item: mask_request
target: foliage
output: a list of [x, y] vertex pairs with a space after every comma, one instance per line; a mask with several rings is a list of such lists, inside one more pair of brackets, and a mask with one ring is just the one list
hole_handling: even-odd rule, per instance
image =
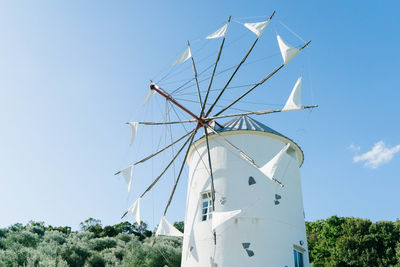
[[100, 220], [89, 218], [80, 224], [81, 231], [77, 232], [71, 231], [70, 227], [59, 227], [47, 226], [42, 222], [30, 222], [24, 225], [18, 223], [4, 229], [0, 229], [0, 267], [11, 267], [17, 266], [38, 267], [45, 267], [50, 266], [64, 267], [71, 266], [76, 267], [137, 266], [157, 267], [167, 265], [171, 267], [180, 266], [182, 239], [175, 238], [158, 237], [156, 244], [152, 246], [153, 241], [152, 232], [147, 229], [147, 224], [142, 223], [139, 227], [136, 223], [132, 224], [126, 221], [115, 225], [103, 227]]
[[[99, 220], [90, 218], [80, 224], [81, 232], [71, 231], [70, 227], [59, 227], [47, 226], [42, 222], [30, 222], [26, 225], [16, 224], [0, 230], [0, 267], [11, 267], [17, 266], [36, 267], [66, 267], [71, 266], [75, 267], [140, 266], [153, 267], [180, 266], [181, 256], [182, 239], [170, 237], [157, 237], [157, 242], [153, 245], [154, 238], [144, 222], [139, 227], [136, 223], [132, 224], [126, 221], [112, 226], [103, 226]], [[328, 266], [346, 267], [355, 266], [395, 266], [400, 267], [400, 220], [393, 222], [382, 221], [373, 223], [369, 220], [364, 219], [333, 216], [327, 219], [306, 223], [308, 245], [310, 262], [313, 267]], [[174, 226], [181, 230], [185, 229], [183, 222], [175, 222]]]
[[184, 222], [182, 221], [178, 221], [180, 222], [174, 222], [173, 226], [179, 230], [179, 231], [183, 233], [184, 231]]
[[353, 266], [400, 266], [400, 222], [396, 221], [395, 223], [382, 221], [373, 223], [370, 220], [357, 218], [333, 216], [325, 220], [319, 220], [315, 222], [307, 222], [306, 225], [310, 261], [315, 267], [324, 266], [338, 266], [342, 267]]

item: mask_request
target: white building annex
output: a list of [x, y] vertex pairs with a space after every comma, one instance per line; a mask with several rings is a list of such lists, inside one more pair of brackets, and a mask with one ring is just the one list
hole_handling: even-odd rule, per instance
[[[187, 160], [190, 169], [187, 190], [187, 202], [182, 259], [182, 267], [204, 267], [215, 266], [222, 267], [245, 266], [285, 266], [290, 267], [309, 266], [300, 177], [300, 167], [303, 161], [303, 153], [299, 146], [290, 139], [268, 127], [246, 116], [240, 116], [230, 121], [222, 128], [216, 130], [222, 135], [210, 134], [209, 139], [210, 151], [213, 169], [215, 193], [215, 210], [220, 218], [216, 218], [211, 205], [211, 181], [207, 163], [208, 162], [207, 149], [204, 136], [192, 144]], [[224, 137], [239, 147], [261, 167], [269, 161], [286, 145], [290, 144], [289, 148], [276, 169], [275, 176], [284, 186], [280, 186], [248, 163], [228, 146], [225, 142]], [[233, 217], [213, 229], [213, 220], [230, 217], [228, 212], [237, 211]]]

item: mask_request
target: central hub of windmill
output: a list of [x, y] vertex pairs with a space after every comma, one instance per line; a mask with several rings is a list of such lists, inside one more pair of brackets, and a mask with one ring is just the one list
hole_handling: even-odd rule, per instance
[[197, 116], [188, 109], [174, 99], [171, 95], [166, 92], [161, 88], [155, 84], [151, 82], [150, 89], [153, 90], [158, 93], [162, 96], [168, 101], [169, 101], [177, 106], [188, 114], [195, 119], [198, 123], [196, 129], [197, 130], [208, 125], [212, 120], [213, 119], [208, 119], [203, 116], [205, 114], [201, 114], [199, 118], [199, 116]]

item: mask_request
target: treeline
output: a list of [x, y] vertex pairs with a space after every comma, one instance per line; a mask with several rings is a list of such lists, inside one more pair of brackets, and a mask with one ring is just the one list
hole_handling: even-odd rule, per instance
[[[58, 227], [46, 226], [41, 222], [31, 222], [26, 225], [16, 224], [0, 230], [0, 267], [17, 266], [43, 266], [50, 267], [83, 266], [88, 267], [117, 266], [176, 267], [180, 266], [182, 238], [157, 237], [157, 242], [153, 244], [154, 239], [153, 232], [147, 229], [145, 222], [140, 226], [126, 222], [110, 226], [103, 227], [100, 221], [91, 218], [80, 224], [80, 231], [71, 231], [71, 227]], [[311, 266], [317, 267], [324, 266], [351, 267], [366, 266], [371, 267], [380, 266], [384, 267], [395, 266], [400, 267], [400, 220], [393, 222], [384, 221], [373, 223], [369, 220], [356, 218], [348, 218], [333, 216], [325, 220], [320, 220], [306, 223], [309, 252]], [[183, 222], [173, 224], [183, 232]]]
[[321, 220], [306, 223], [310, 262], [316, 267], [334, 266], [343, 267], [351, 266], [358, 267], [379, 267], [400, 266], [400, 222], [399, 218], [396, 222], [382, 221], [374, 223], [366, 219], [333, 216], [325, 220]]
[[[76, 267], [83, 266], [88, 267], [121, 266], [178, 267], [180, 266], [182, 238], [159, 237], [153, 247], [152, 232], [147, 229], [147, 225], [143, 222], [139, 228], [136, 223], [123, 222], [115, 225], [102, 227], [100, 221], [91, 218], [80, 224], [81, 231], [71, 231], [71, 227], [57, 227], [47, 226], [42, 222], [31, 222], [26, 225], [16, 224], [4, 229], [0, 229], [0, 267], [24, 266], [29, 267]], [[182, 227], [183, 222], [174, 224], [177, 228]]]

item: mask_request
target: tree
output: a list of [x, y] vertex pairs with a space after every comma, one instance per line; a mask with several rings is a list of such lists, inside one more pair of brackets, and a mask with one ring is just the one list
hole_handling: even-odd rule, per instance
[[86, 219], [83, 223], [82, 221], [80, 224], [81, 231], [85, 232], [89, 230], [89, 227], [94, 226], [99, 226], [101, 227], [102, 225], [100, 220], [92, 218], [88, 218], [90, 219]]
[[180, 222], [174, 222], [173, 226], [183, 233], [184, 231], [184, 222], [182, 221], [178, 221]]
[[94, 237], [99, 237], [103, 230], [101, 223], [101, 221], [93, 218], [90, 218], [84, 221], [85, 222], [80, 223], [80, 227], [83, 232], [90, 232], [94, 234], [96, 236]]

